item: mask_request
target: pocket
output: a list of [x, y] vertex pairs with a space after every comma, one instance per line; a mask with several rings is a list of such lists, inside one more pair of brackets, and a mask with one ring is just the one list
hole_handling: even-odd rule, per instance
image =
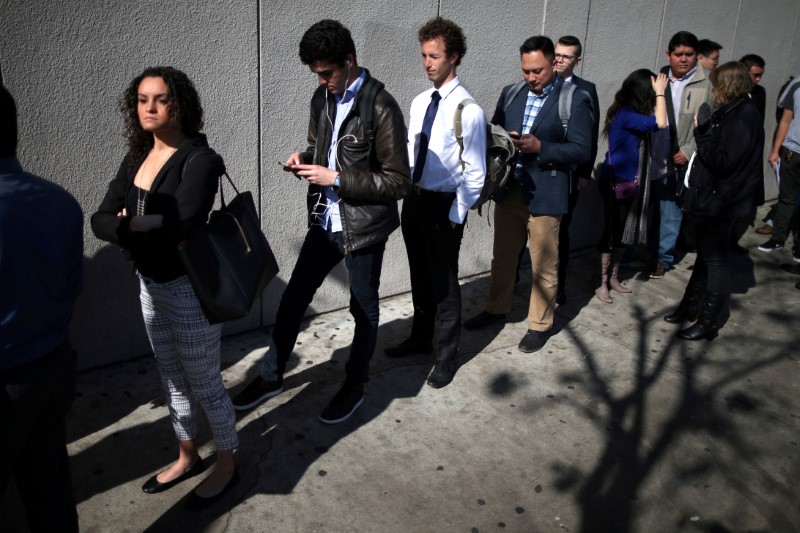
[[370, 147], [370, 142], [365, 139], [354, 139], [354, 136], [348, 135], [341, 139], [338, 144], [339, 157], [344, 157], [347, 162], [354, 162], [366, 159], [369, 153]]
[[683, 106], [682, 113], [686, 113], [694, 115], [699, 109], [702, 104], [706, 101], [708, 89], [704, 88], [695, 88], [689, 87], [685, 89], [685, 93], [683, 96]]

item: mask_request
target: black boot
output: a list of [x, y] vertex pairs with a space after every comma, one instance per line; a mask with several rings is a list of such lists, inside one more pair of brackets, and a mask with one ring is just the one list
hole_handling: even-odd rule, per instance
[[717, 336], [719, 328], [718, 321], [725, 299], [725, 295], [717, 293], [705, 292], [705, 298], [700, 316], [696, 323], [688, 328], [678, 332], [678, 336], [687, 340], [699, 340], [704, 339], [711, 341]]
[[688, 283], [681, 301], [677, 309], [671, 314], [664, 317], [664, 320], [669, 323], [681, 323], [685, 321], [693, 322], [697, 320], [701, 309], [705, 292], [705, 279], [700, 279], [693, 274]]

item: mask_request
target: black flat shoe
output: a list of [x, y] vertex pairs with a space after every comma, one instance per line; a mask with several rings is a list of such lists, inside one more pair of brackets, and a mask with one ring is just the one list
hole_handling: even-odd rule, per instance
[[191, 492], [184, 505], [187, 510], [198, 510], [203, 509], [211, 505], [223, 497], [227, 491], [237, 484], [239, 480], [239, 475], [237, 470], [234, 470], [234, 473], [223, 489], [216, 495], [206, 498], [198, 496], [195, 490]]
[[165, 491], [182, 482], [203, 472], [206, 467], [201, 456], [192, 466], [192, 467], [176, 478], [163, 484], [156, 479], [158, 474], [150, 478], [142, 487], [142, 491], [149, 494], [155, 494]]

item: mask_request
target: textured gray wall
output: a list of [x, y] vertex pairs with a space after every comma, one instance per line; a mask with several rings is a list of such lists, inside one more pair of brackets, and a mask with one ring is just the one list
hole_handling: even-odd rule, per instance
[[[367, 0], [344, 3], [315, 0], [301, 2], [242, 0], [142, 0], [135, 5], [117, 0], [87, 0], [71, 2], [0, 0], [0, 60], [7, 85], [17, 98], [21, 119], [20, 158], [26, 169], [62, 184], [78, 198], [88, 216], [94, 211], [125, 152], [117, 100], [129, 81], [148, 65], [168, 64], [184, 70], [196, 83], [206, 110], [206, 134], [241, 187], [258, 193], [263, 226], [272, 243], [282, 270], [250, 317], [225, 326], [226, 334], [271, 324], [305, 232], [305, 186], [279, 169], [275, 161], [304, 146], [309, 99], [316, 79], [297, 58], [297, 43], [308, 25], [322, 18], [337, 18], [352, 30], [361, 63], [386, 84], [407, 114], [412, 98], [429, 86], [421, 67], [416, 31], [424, 21], [439, 14], [457, 21], [467, 33], [469, 49], [458, 75], [490, 116], [502, 86], [519, 78], [518, 47], [528, 36], [574, 34], [584, 42], [584, 60], [577, 74], [596, 83], [604, 112], [624, 76], [635, 68], [663, 66], [666, 43], [675, 31], [685, 29], [723, 44], [723, 62], [753, 51], [768, 61], [763, 83], [768, 95], [767, 132], [775, 126], [770, 110], [787, 75], [800, 71], [800, 36], [796, 30], [800, 8], [796, 0], [619, 1], [605, 0], [499, 0], [489, 3], [466, 0], [417, 1]], [[129, 265], [115, 248], [95, 239], [86, 223], [85, 285], [72, 325], [73, 339], [85, 368], [149, 353], [138, 305], [138, 290]], [[492, 230], [486, 218], [471, 214], [463, 245], [461, 265], [463, 276], [484, 272], [490, 267]], [[598, 237], [600, 205], [595, 189], [583, 194], [573, 226], [574, 248], [591, 247]], [[399, 231], [387, 246], [381, 292], [387, 296], [408, 290], [407, 264]], [[341, 266], [319, 291], [310, 312], [320, 312], [348, 305], [346, 274]], [[774, 195], [774, 179], [767, 173], [768, 191]]]

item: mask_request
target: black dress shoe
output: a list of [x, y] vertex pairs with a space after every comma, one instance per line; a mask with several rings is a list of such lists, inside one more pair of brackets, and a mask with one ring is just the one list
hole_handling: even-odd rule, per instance
[[239, 480], [239, 475], [237, 470], [235, 470], [231, 478], [220, 492], [213, 496], [206, 498], [198, 496], [195, 490], [191, 492], [184, 505], [187, 510], [197, 510], [205, 508], [211, 505], [223, 497], [227, 491], [237, 484]]
[[526, 353], [533, 353], [539, 350], [544, 346], [547, 339], [548, 333], [529, 329], [518, 345], [519, 351]]
[[441, 388], [452, 382], [456, 371], [455, 361], [451, 360], [447, 360], [436, 363], [427, 380], [427, 384], [433, 388]]
[[157, 480], [157, 476], [158, 474], [150, 478], [142, 487], [142, 491], [149, 494], [155, 494], [165, 491], [182, 482], [203, 472], [206, 467], [201, 456], [187, 471], [169, 482], [162, 483]]
[[401, 357], [413, 354], [430, 354], [433, 350], [432, 342], [430, 340], [426, 341], [421, 341], [413, 338], [409, 338], [397, 345], [384, 348], [384, 353], [391, 357]]
[[505, 314], [500, 314], [490, 313], [486, 311], [482, 311], [482, 312], [465, 321], [463, 324], [464, 329], [471, 331], [482, 329], [496, 322], [501, 322], [505, 320]]

